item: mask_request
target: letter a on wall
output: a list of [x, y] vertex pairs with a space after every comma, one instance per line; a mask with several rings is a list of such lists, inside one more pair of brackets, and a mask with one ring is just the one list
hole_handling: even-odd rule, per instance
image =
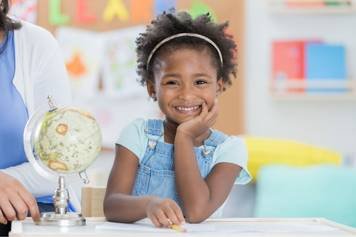
[[110, 22], [115, 18], [113, 17], [118, 17], [120, 20], [127, 21], [129, 17], [129, 14], [127, 9], [121, 0], [109, 0], [105, 8], [103, 18], [105, 22]]

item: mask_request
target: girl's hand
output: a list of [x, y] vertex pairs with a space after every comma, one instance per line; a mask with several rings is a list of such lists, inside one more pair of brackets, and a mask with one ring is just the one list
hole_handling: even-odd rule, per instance
[[33, 196], [24, 188], [20, 182], [8, 175], [0, 171], [0, 223], [5, 224], [9, 221], [18, 220], [22, 220], [26, 218], [29, 211], [34, 221], [39, 220], [40, 215], [37, 204]]
[[213, 106], [209, 112], [208, 109], [206, 102], [202, 104], [202, 110], [199, 116], [196, 117], [179, 125], [177, 129], [177, 133], [181, 133], [187, 136], [192, 139], [194, 139], [205, 133], [208, 130], [214, 125], [217, 119], [218, 115], [218, 109], [217, 100], [216, 98]]
[[183, 223], [184, 222], [184, 218], [182, 212], [180, 208], [175, 201], [174, 201], [170, 199], [162, 199], [154, 197], [150, 202], [149, 202], [146, 208], [146, 212], [147, 216], [152, 222], [156, 227], [169, 227], [173, 224], [174, 224], [178, 225]]

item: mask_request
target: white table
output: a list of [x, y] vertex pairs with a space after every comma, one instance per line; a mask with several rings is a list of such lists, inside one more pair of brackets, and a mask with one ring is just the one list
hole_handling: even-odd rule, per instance
[[[106, 236], [111, 237], [115, 236], [120, 237], [126, 236], [131, 237], [170, 236], [218, 236], [222, 237], [229, 236], [246, 236], [250, 237], [259, 236], [304, 236], [321, 236], [325, 237], [332, 236], [356, 236], [356, 229], [335, 223], [325, 219], [319, 218], [283, 218], [279, 219], [273, 218], [243, 218], [211, 219], [204, 222], [201, 226], [193, 225], [204, 229], [198, 228], [182, 234], [172, 230], [167, 230], [153, 229], [149, 231], [136, 230], [104, 229], [96, 226], [106, 226], [105, 218], [87, 218], [87, 226], [69, 227], [39, 226], [34, 224], [30, 218], [23, 221], [14, 221], [12, 224], [12, 229], [9, 235], [11, 237], [43, 237], [47, 236], [56, 237], [87, 237]], [[203, 228], [209, 226], [208, 230]]]

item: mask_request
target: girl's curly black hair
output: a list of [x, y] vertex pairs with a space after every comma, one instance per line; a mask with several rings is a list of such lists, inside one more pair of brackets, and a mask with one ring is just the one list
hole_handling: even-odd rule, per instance
[[[236, 78], [237, 65], [235, 56], [236, 56], [237, 47], [232, 36], [226, 33], [226, 29], [228, 26], [228, 21], [221, 24], [214, 23], [211, 18], [209, 13], [198, 16], [194, 19], [186, 12], [175, 12], [172, 10], [169, 12], [164, 12], [160, 15], [147, 26], [146, 32], [142, 33], [136, 40], [137, 64], [137, 72], [140, 77], [140, 81], [141, 85], [145, 85], [148, 80], [154, 81], [152, 68], [155, 63], [155, 59], [164, 53], [170, 52], [182, 47], [187, 48], [191, 48], [200, 50], [208, 48], [214, 60], [214, 64], [217, 68], [218, 74], [218, 78], [222, 78], [224, 85], [231, 85], [231, 81], [230, 74]], [[201, 39], [193, 37], [182, 37], [176, 38], [162, 45], [155, 53], [150, 61], [149, 65], [147, 65], [147, 60], [151, 52], [156, 45], [164, 39], [179, 33], [196, 33], [207, 37], [217, 45], [221, 52], [223, 59], [223, 66], [221, 66], [220, 60], [216, 49], [209, 43]]]
[[9, 32], [7, 31], [18, 29], [22, 26], [21, 25], [19, 22], [16, 22], [11, 19], [7, 16], [7, 14], [9, 10], [9, 0], [1, 0], [0, 5], [0, 31]]

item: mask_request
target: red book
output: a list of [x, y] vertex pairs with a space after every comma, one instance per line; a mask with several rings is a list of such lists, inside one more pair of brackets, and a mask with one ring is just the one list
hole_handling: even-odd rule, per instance
[[[304, 80], [305, 76], [304, 62], [305, 46], [305, 41], [301, 40], [293, 40], [289, 41], [277, 41], [273, 42], [272, 47], [272, 61], [273, 65], [272, 72], [272, 76], [275, 83], [283, 83], [296, 80], [297, 81]], [[290, 88], [285, 91], [292, 92], [304, 92], [304, 88]]]
[[316, 8], [321, 8], [325, 7], [325, 1], [323, 0], [314, 0], [310, 1], [302, 0], [304, 1], [298, 0], [287, 0], [286, 3], [287, 7], [290, 8], [299, 8], [303, 9]]

